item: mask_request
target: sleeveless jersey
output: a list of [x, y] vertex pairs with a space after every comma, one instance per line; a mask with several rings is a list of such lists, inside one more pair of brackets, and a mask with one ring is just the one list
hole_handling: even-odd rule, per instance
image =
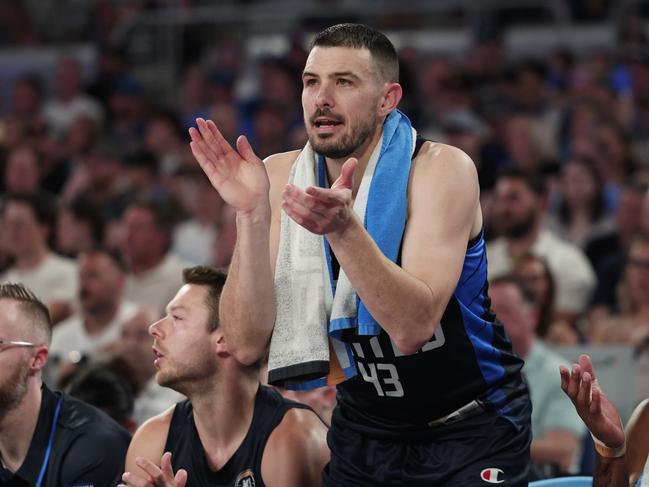
[[294, 408], [308, 409], [307, 406], [285, 399], [276, 391], [261, 385], [256, 395], [252, 421], [246, 436], [238, 449], [222, 468], [215, 472], [210, 469], [194, 422], [192, 404], [188, 401], [180, 402], [175, 407], [164, 451], [171, 451], [174, 472], [181, 468], [187, 469], [188, 474], [187, 487], [261, 487], [265, 485], [261, 475], [261, 467], [264, 448], [273, 430], [278, 426], [287, 410]]
[[[512, 350], [511, 343], [502, 326], [491, 311], [488, 293], [486, 248], [483, 231], [468, 243], [462, 270], [457, 286], [432, 337], [415, 355], [403, 356], [384, 330], [376, 337], [359, 336], [351, 329], [342, 338], [350, 343], [358, 372], [356, 376], [338, 385], [338, 400], [342, 408], [352, 409], [356, 418], [362, 418], [364, 424], [358, 426], [383, 430], [402, 430], [438, 419], [477, 399], [487, 407], [493, 408], [520, 429], [515, 406], [530, 401], [520, 371], [524, 363]], [[335, 256], [331, 251], [332, 266], [336, 276], [340, 267]], [[423, 141], [418, 139], [416, 155]]]

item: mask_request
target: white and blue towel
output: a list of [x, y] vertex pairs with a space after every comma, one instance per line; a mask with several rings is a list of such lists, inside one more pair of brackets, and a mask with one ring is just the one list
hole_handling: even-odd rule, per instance
[[[329, 248], [326, 238], [309, 232], [282, 212], [281, 216], [279, 248], [275, 272], [275, 286], [277, 314], [269, 351], [269, 383], [293, 389], [309, 389], [327, 384], [330, 360], [330, 349], [334, 352], [346, 379], [357, 374], [349, 345], [341, 340], [342, 332], [353, 328], [358, 335], [379, 335], [380, 327], [357, 295], [342, 268], [336, 283], [333, 278]], [[399, 111], [393, 111], [384, 124], [382, 137], [368, 161], [354, 204], [355, 211], [382, 252], [393, 262], [397, 261], [407, 216], [407, 196], [411, 159], [415, 149], [416, 133], [407, 117]], [[326, 186], [326, 170], [324, 158], [314, 153], [308, 142], [294, 163], [289, 176], [289, 182], [303, 189], [315, 185]]]

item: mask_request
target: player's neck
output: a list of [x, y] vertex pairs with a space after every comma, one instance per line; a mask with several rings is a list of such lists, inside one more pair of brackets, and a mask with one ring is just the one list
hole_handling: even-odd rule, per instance
[[39, 416], [42, 397], [42, 392], [40, 386], [40, 380], [30, 379], [26, 394], [18, 405], [0, 417], [0, 456], [5, 467], [14, 473], [22, 465], [29, 449]]
[[256, 378], [243, 378], [240, 374], [231, 378], [226, 377], [216, 381], [212, 390], [196, 397], [193, 394], [191, 399], [195, 422], [198, 434], [206, 454], [210, 468], [214, 470], [220, 469], [238, 449], [250, 428], [254, 411], [255, 398], [260, 384]]

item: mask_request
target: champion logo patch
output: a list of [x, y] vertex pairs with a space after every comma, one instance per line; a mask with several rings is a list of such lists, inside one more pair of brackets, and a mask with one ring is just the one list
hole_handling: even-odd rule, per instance
[[482, 480], [488, 483], [495, 484], [499, 484], [505, 482], [504, 473], [501, 469], [495, 468], [487, 468], [481, 471], [480, 476]]

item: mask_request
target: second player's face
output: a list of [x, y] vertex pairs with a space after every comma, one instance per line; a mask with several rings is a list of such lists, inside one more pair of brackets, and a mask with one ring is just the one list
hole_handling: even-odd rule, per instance
[[157, 370], [156, 381], [162, 386], [169, 387], [186, 394], [192, 383], [200, 382], [211, 377], [216, 370], [216, 352], [213, 345], [213, 337], [207, 327], [209, 312], [205, 304], [207, 290], [204, 286], [184, 285], [168, 305], [166, 316], [150, 326], [149, 332], [154, 338], [153, 348], [154, 364]]
[[304, 69], [302, 99], [305, 125], [309, 140], [315, 152], [334, 159], [346, 158], [358, 154], [377, 131], [378, 113], [384, 85], [378, 81], [375, 64], [369, 50], [340, 47], [314, 47], [310, 53]]

